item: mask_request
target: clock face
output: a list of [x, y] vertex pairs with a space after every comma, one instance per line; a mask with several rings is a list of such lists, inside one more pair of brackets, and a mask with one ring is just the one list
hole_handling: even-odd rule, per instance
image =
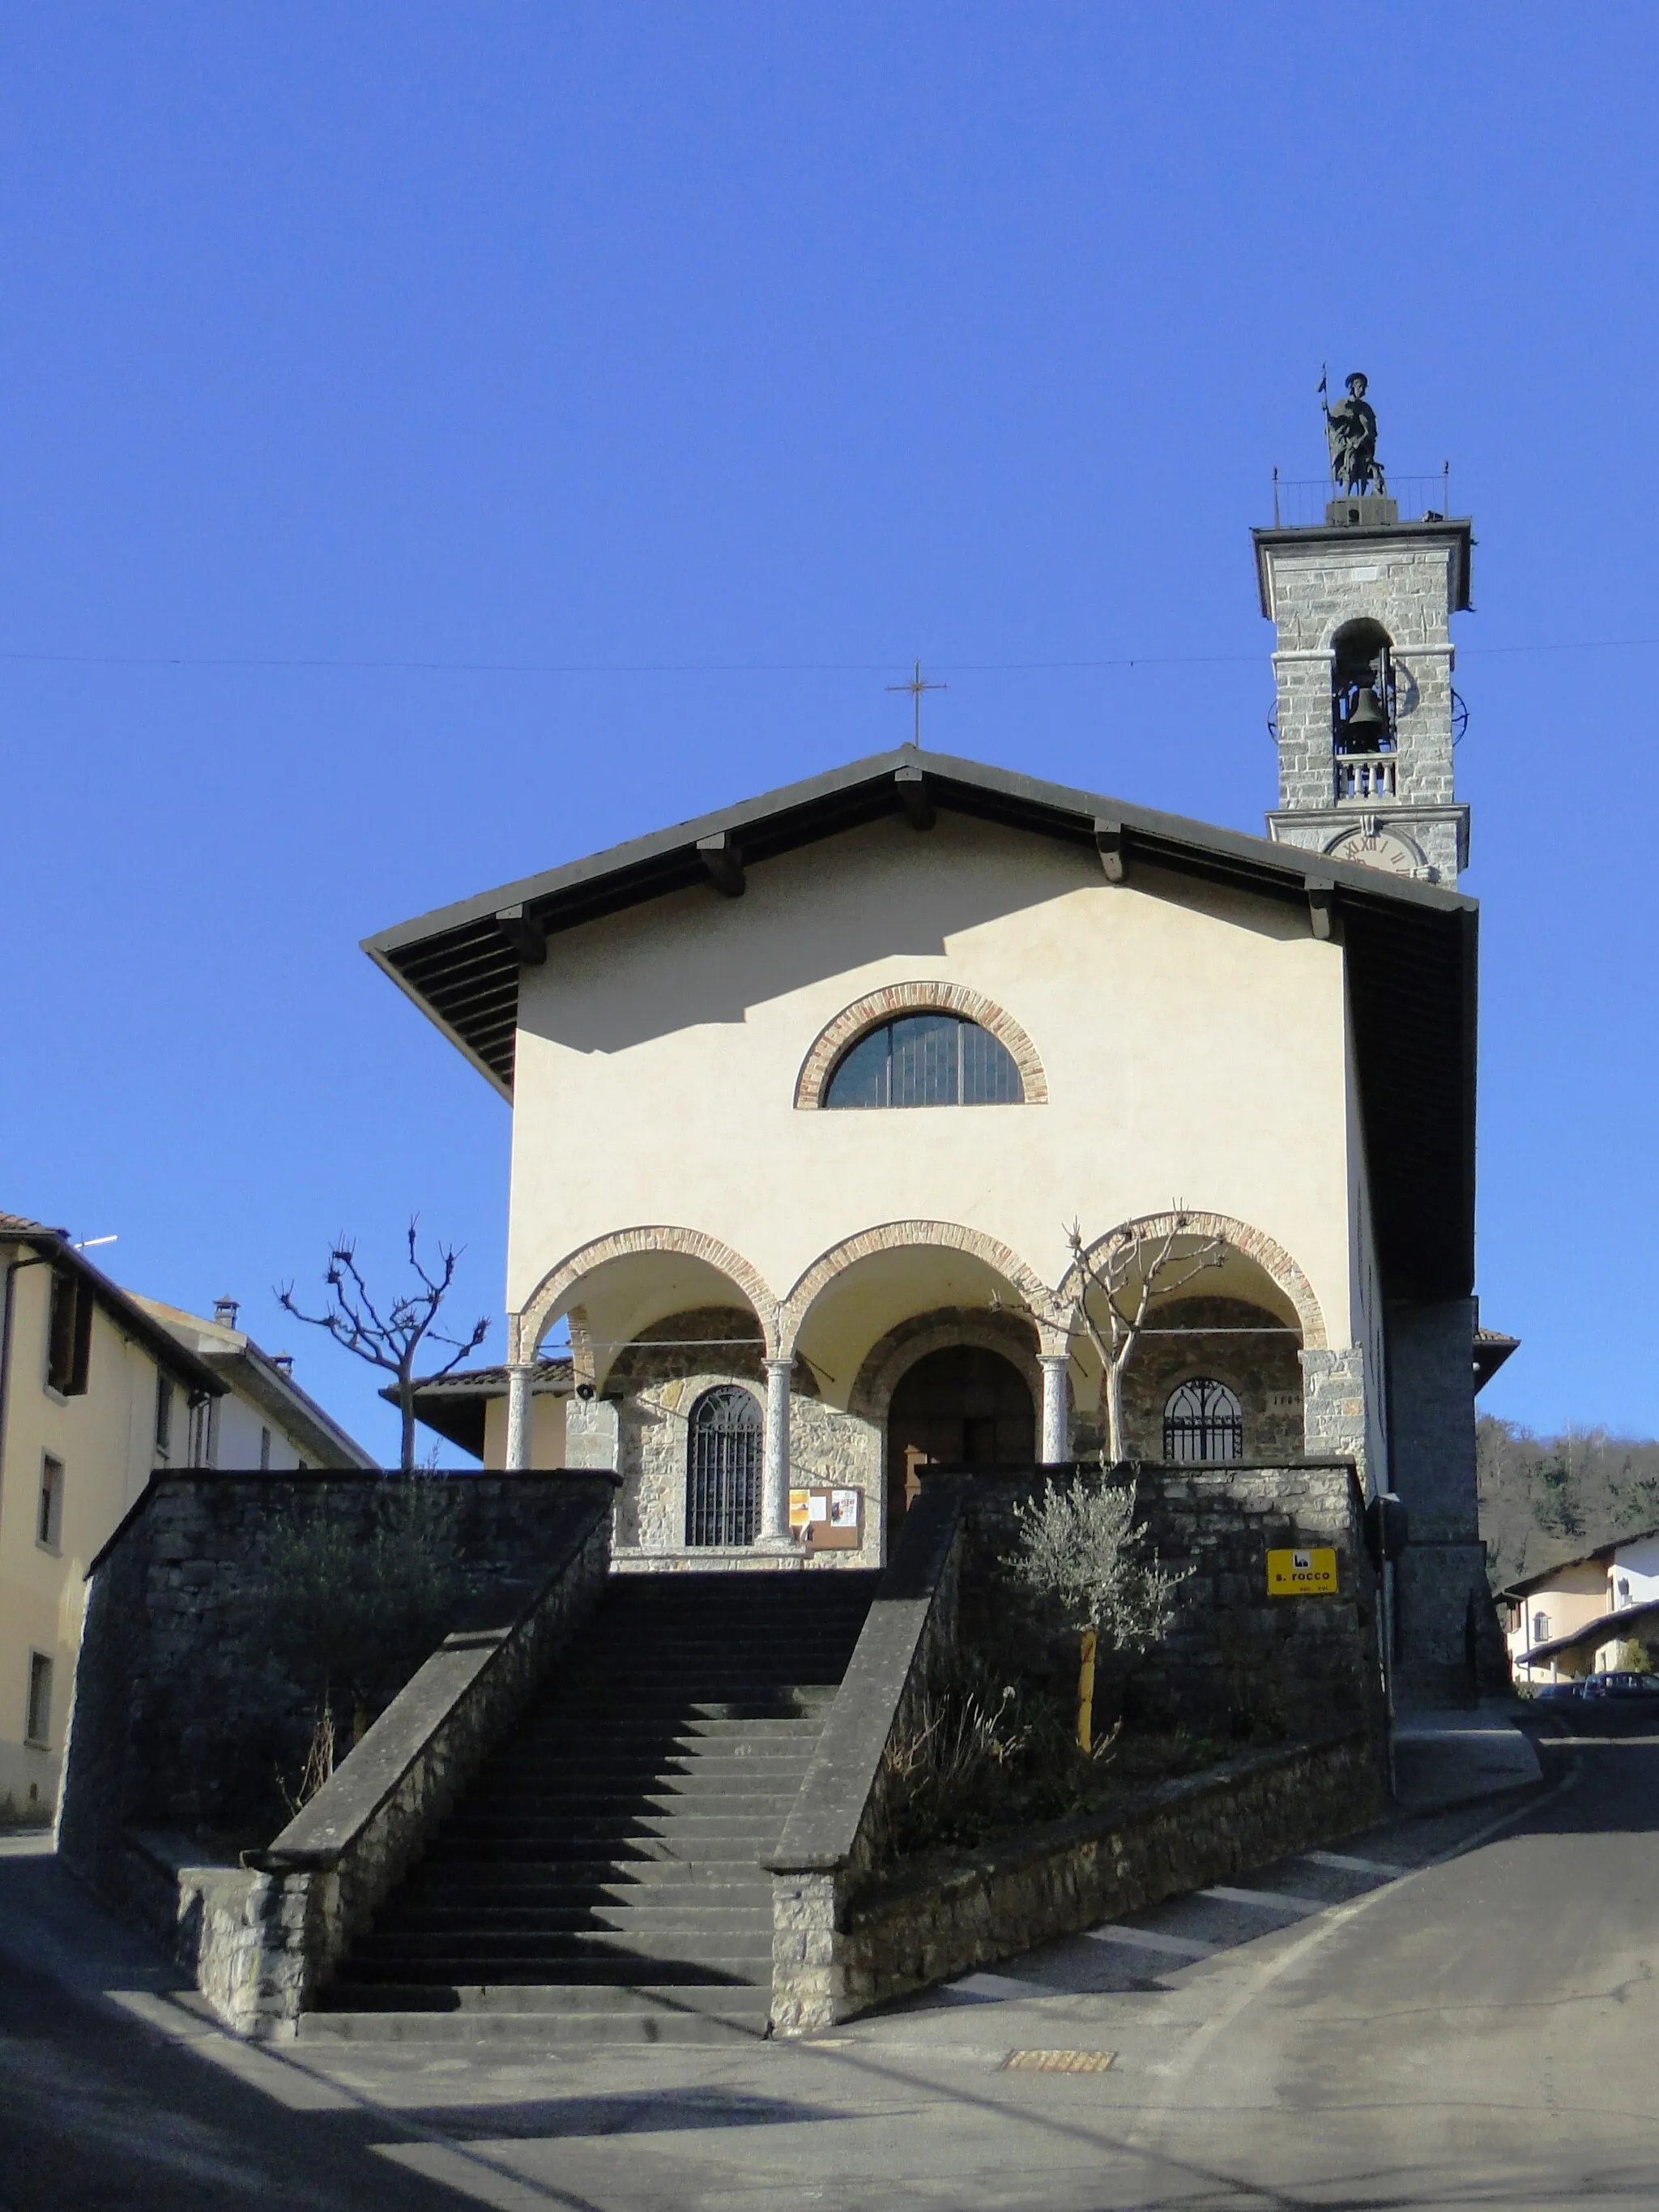
[[1365, 865], [1404, 876], [1416, 875], [1423, 866], [1417, 854], [1401, 837], [1385, 830], [1356, 830], [1342, 836], [1328, 848], [1331, 857]]

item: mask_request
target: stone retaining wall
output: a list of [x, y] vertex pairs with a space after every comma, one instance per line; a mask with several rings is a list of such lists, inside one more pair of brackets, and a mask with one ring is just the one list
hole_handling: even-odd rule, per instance
[[[1096, 1483], [1133, 1477], [1150, 1542], [1166, 1565], [1186, 1571], [1175, 1593], [1175, 1618], [1167, 1636], [1148, 1653], [1099, 1663], [1097, 1695], [1103, 1722], [1121, 1711], [1135, 1725], [1310, 1739], [1339, 1728], [1366, 1727], [1380, 1738], [1382, 1722], [1378, 1592], [1363, 1539], [1363, 1504], [1352, 1462], [1334, 1460], [1272, 1466], [1133, 1464], [1104, 1477], [1098, 1467], [923, 1473], [924, 1491], [943, 1482], [963, 1485], [967, 1544], [962, 1571], [963, 1635], [967, 1644], [1017, 1657], [1032, 1672], [1045, 1663], [1011, 1628], [1000, 1561], [1018, 1540], [1017, 1509], [1054, 1478]], [[1337, 1553], [1338, 1590], [1334, 1597], [1269, 1597], [1267, 1587], [1267, 1550], [1329, 1547]], [[1057, 1669], [1074, 1667], [1074, 1640], [1056, 1639], [1048, 1658]]]
[[1077, 1932], [1361, 1829], [1377, 1816], [1382, 1790], [1374, 1747], [1366, 1734], [1358, 1733], [1320, 1744], [1288, 1746], [1249, 1755], [1204, 1774], [1161, 1785], [1110, 1820], [1073, 1821], [1030, 1832], [1016, 1844], [990, 1846], [942, 1866], [937, 1860], [869, 1887], [853, 1901], [838, 1942], [838, 1985], [831, 1999], [819, 1982], [791, 2015], [793, 2033], [813, 2032], [885, 2001], [987, 1966], [1054, 1938]]
[[[251, 1830], [269, 1838], [282, 1821], [274, 1772], [298, 1773], [316, 1720], [313, 1705], [261, 1644], [258, 1597], [270, 1534], [304, 1514], [325, 1513], [353, 1535], [366, 1535], [392, 1476], [340, 1471], [278, 1476], [196, 1472], [158, 1475], [93, 1565], [59, 1811], [59, 1848], [67, 1863], [106, 1899], [149, 1925], [155, 1892], [153, 1873], [137, 1863], [125, 1838], [133, 1829], [167, 1833], [180, 1852]], [[451, 1514], [467, 1582], [451, 1624], [458, 1628], [511, 1620], [599, 1516], [608, 1528], [615, 1476], [544, 1473], [425, 1478]]]

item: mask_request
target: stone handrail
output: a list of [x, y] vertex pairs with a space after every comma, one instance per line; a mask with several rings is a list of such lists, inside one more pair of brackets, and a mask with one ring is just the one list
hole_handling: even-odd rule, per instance
[[909, 1727], [932, 1678], [954, 1646], [957, 1575], [963, 1526], [964, 1486], [957, 1480], [942, 1480], [926, 1488], [907, 1516], [897, 1553], [881, 1583], [780, 1838], [766, 1864], [774, 1879], [773, 2032], [792, 2035], [813, 2032], [845, 2015], [842, 1929], [849, 1899], [876, 1863], [883, 1841], [890, 1781], [885, 1762], [889, 1746]]
[[410, 1864], [602, 1595], [608, 1571], [614, 1476], [598, 1472], [583, 1478], [604, 1488], [532, 1595], [507, 1624], [453, 1633], [425, 1662], [330, 1778], [266, 1850], [243, 1854], [252, 1876], [234, 1961], [228, 1973], [205, 1960], [200, 1978], [227, 2023], [243, 2033], [264, 2037], [289, 2030], [340, 1960], [352, 1939]]

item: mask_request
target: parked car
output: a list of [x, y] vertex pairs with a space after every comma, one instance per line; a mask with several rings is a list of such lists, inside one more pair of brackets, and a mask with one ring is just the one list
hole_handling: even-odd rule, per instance
[[1546, 1684], [1534, 1692], [1535, 1702], [1577, 1702], [1582, 1699], [1584, 1690], [1584, 1684], [1577, 1680]]
[[1659, 1676], [1626, 1670], [1616, 1670], [1588, 1677], [1583, 1686], [1583, 1694], [1586, 1700], [1598, 1701], [1659, 1700]]

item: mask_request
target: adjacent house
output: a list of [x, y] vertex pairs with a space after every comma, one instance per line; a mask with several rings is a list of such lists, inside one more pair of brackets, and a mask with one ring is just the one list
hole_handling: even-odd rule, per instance
[[13, 1214], [0, 1214], [0, 1267], [3, 1267], [3, 1308], [0, 1314], [0, 1816], [46, 1817], [55, 1800], [82, 1621], [84, 1569], [145, 1486], [153, 1467], [173, 1448], [183, 1464], [190, 1427], [199, 1409], [221, 1399], [227, 1386], [210, 1367], [76, 1250], [65, 1233]]
[[195, 1467], [288, 1472], [300, 1468], [372, 1468], [379, 1463], [293, 1379], [291, 1354], [267, 1354], [237, 1325], [238, 1301], [218, 1299], [211, 1320], [140, 1296], [134, 1302], [204, 1362], [224, 1384], [224, 1395], [204, 1401], [193, 1410], [185, 1462]]
[[1659, 1531], [1649, 1530], [1624, 1538], [1517, 1581], [1499, 1594], [1512, 1669], [1517, 1681], [1540, 1683], [1571, 1680], [1614, 1667], [1625, 1644], [1659, 1638]]
[[235, 1306], [223, 1301], [213, 1322], [128, 1293], [110, 1280], [62, 1231], [9, 1212], [0, 1216], [0, 1817], [46, 1818], [54, 1807], [80, 1639], [85, 1570], [158, 1468], [370, 1467], [375, 1462], [285, 1371], [234, 1327]]

